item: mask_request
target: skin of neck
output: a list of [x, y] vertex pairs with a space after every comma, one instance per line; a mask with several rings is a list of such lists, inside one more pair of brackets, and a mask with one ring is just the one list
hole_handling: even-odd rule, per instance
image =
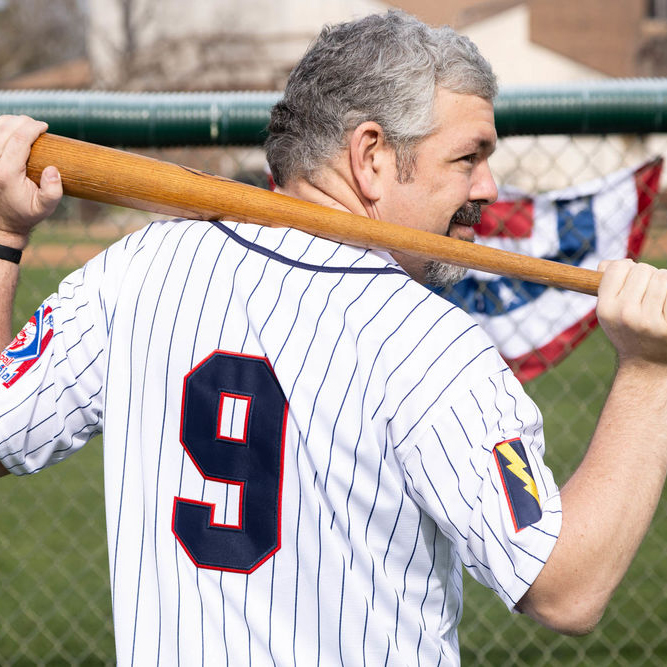
[[[314, 176], [294, 178], [282, 186], [276, 186], [275, 192], [334, 209], [377, 220], [381, 219], [375, 202], [363, 194], [362, 189], [354, 175], [349, 147], [330, 163], [320, 168]], [[421, 283], [425, 283], [425, 270], [423, 261], [395, 251], [392, 256], [412, 278]]]

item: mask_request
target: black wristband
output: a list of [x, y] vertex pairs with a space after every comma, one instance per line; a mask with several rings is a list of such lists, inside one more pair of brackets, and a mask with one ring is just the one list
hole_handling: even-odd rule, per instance
[[14, 248], [8, 246], [0, 245], [0, 260], [6, 260], [14, 263], [19, 265], [22, 255], [22, 251], [18, 249]]

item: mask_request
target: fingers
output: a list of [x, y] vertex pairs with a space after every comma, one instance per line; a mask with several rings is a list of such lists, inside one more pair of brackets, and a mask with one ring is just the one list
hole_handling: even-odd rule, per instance
[[35, 120], [26, 116], [12, 116], [2, 115], [0, 119], [0, 159], [6, 163], [17, 159], [25, 164], [29, 155], [30, 147], [37, 137], [48, 129], [48, 125], [44, 122]]
[[603, 272], [598, 292], [600, 296], [613, 295], [618, 295], [621, 291], [625, 283], [627, 277], [634, 264], [633, 260], [627, 259], [615, 261], [610, 261], [606, 260], [599, 263], [598, 269]]
[[60, 178], [55, 167], [44, 169], [39, 187], [26, 176], [26, 166], [33, 143], [48, 127], [46, 123], [32, 119], [26, 116], [0, 116], [0, 231], [26, 238], [33, 226], [52, 213], [62, 196], [62, 186]]
[[661, 269], [652, 269], [650, 280], [645, 291], [642, 302], [642, 315], [645, 319], [647, 324], [660, 333], [667, 333], [667, 270]]
[[636, 263], [627, 259], [601, 264], [600, 268], [604, 273], [600, 283], [597, 313], [600, 323], [619, 353], [619, 358], [634, 358], [667, 364], [667, 270], [661, 270], [643, 263]]

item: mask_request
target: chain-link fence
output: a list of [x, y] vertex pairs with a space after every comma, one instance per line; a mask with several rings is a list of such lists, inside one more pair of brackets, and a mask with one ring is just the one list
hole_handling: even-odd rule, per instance
[[[4, 507], [0, 520], [0, 665], [82, 665], [115, 664], [104, 518], [101, 442], [98, 438], [67, 462], [26, 479], [3, 478], [0, 493]], [[467, 577], [461, 633], [463, 665], [667, 665], [667, 567], [663, 554], [667, 548], [667, 516], [662, 506], [645, 542], [598, 629], [585, 638], [566, 638], [540, 628], [524, 617], [509, 614], [499, 601]], [[500, 184], [536, 192], [578, 184], [624, 167], [633, 167], [653, 156], [667, 154], [667, 134], [598, 137], [538, 136], [503, 138], [491, 163]], [[549, 462], [560, 484], [574, 470], [586, 447], [614, 371], [614, 353], [598, 330], [557, 366], [526, 385], [544, 413]], [[23, 264], [15, 327], [19, 328], [63, 276], [122, 235], [145, 224], [153, 215], [66, 198], [52, 219], [35, 232]], [[250, 147], [150, 150], [150, 155], [259, 185], [266, 185], [263, 151]], [[667, 206], [660, 196], [653, 204], [651, 228], [642, 255], [652, 263], [667, 266]]]

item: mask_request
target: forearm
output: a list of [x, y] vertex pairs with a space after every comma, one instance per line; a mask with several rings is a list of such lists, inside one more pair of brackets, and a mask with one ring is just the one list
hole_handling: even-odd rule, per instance
[[[8, 260], [0, 260], [0, 350], [4, 349], [12, 340], [14, 336], [12, 325], [12, 320], [15, 296], [19, 273], [19, 265]], [[0, 245], [22, 250], [27, 243], [27, 238], [0, 231]], [[7, 470], [0, 463], [0, 477], [9, 474]]]
[[[12, 327], [12, 319], [15, 296], [19, 273], [19, 265], [7, 260], [0, 260], [0, 350], [4, 349], [11, 341], [14, 335]], [[26, 247], [27, 239], [16, 235], [0, 232], [0, 245], [21, 250]]]
[[661, 494], [667, 469], [667, 430], [664, 425], [667, 414], [667, 369], [659, 364], [621, 364], [589, 448], [580, 466], [562, 490], [563, 518], [562, 530], [552, 555], [519, 607], [544, 624], [564, 632], [580, 633], [592, 629], [628, 568], [649, 526]]

